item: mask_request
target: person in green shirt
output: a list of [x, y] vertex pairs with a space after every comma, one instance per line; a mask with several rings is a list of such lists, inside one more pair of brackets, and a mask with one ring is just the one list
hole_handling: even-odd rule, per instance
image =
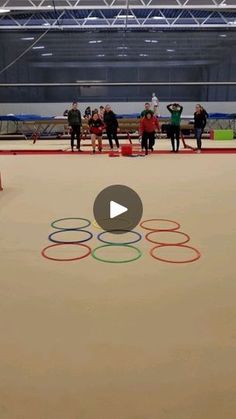
[[81, 113], [78, 108], [77, 102], [73, 102], [71, 110], [68, 113], [68, 123], [71, 128], [71, 150], [74, 151], [74, 141], [76, 136], [77, 142], [77, 146], [78, 152], [79, 152], [83, 151], [80, 149], [81, 135], [81, 128], [82, 124]]
[[[180, 137], [180, 130], [181, 116], [183, 109], [183, 107], [177, 103], [173, 103], [168, 105], [167, 108], [171, 114], [170, 134], [172, 147], [172, 152], [177, 152], [179, 151]], [[176, 140], [176, 148], [175, 145], [175, 138]]]
[[147, 114], [148, 113], [150, 113], [151, 112], [153, 116], [154, 114], [155, 113], [151, 110], [151, 106], [150, 103], [146, 102], [148, 103], [145, 103], [145, 109], [142, 111], [140, 116], [142, 117], [140, 118], [144, 118]]

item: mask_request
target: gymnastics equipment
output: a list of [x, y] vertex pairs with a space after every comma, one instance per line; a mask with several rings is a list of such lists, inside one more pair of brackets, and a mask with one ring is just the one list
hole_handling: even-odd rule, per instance
[[[85, 244], [81, 243], [65, 244], [67, 243], [55, 243], [57, 244], [53, 244], [46, 247], [41, 251], [41, 255], [46, 259], [58, 262], [66, 262], [77, 261], [85, 258], [89, 256], [90, 256], [92, 251], [90, 247]], [[76, 247], [75, 246], [86, 249], [86, 253], [81, 256], [75, 257], [64, 258], [52, 257], [47, 254], [47, 251], [50, 249], [60, 248], [64, 246], [65, 247], [72, 246]]]
[[[104, 239], [103, 236], [108, 233], [114, 233], [114, 230], [109, 230], [111, 231], [104, 231], [100, 233], [97, 235], [97, 239], [103, 243], [108, 244], [112, 244], [117, 245], [115, 244], [123, 245], [127, 245], [134, 244], [138, 242], [142, 239], [142, 235], [139, 233], [135, 231], [131, 230], [119, 230], [122, 231], [124, 233], [130, 233], [134, 235], [134, 240], [123, 242], [122, 243], [112, 242]], [[155, 244], [157, 244], [156, 242]]]
[[[94, 249], [91, 254], [91, 255], [95, 260], [106, 263], [117, 264], [122, 264], [132, 262], [137, 260], [144, 255], [143, 254], [136, 246], [125, 244], [104, 244], [106, 245], [99, 246]], [[101, 258], [102, 257], [97, 256], [97, 251], [98, 251], [103, 248], [124, 248], [124, 252], [125, 251], [129, 249], [133, 249], [136, 252], [136, 256], [132, 257], [134, 258], [118, 260]]]
[[[180, 227], [180, 223], [167, 219], [146, 219], [148, 220], [144, 220], [140, 223], [140, 227], [151, 232], [172, 232], [178, 230]], [[158, 227], [150, 226], [149, 227], [145, 224], [152, 222], [168, 223], [170, 224], [169, 228]]]
[[132, 154], [132, 144], [124, 144], [126, 145], [122, 145], [121, 148], [121, 152], [122, 156], [131, 156]]
[[234, 139], [234, 133], [232, 129], [227, 129], [225, 130], [210, 130], [210, 138], [211, 140], [222, 141], [229, 141]]
[[[48, 237], [49, 241], [56, 243], [67, 244], [74, 244], [87, 242], [93, 238], [93, 234], [90, 231], [81, 229], [62, 229], [51, 233]], [[54, 237], [57, 235], [58, 237], [58, 234], [64, 233], [66, 232], [74, 232], [85, 233], [89, 236], [88, 237], [81, 240], [67, 240], [69, 241], [55, 239]]]
[[[174, 264], [182, 264], [191, 263], [196, 261], [201, 258], [201, 254], [198, 249], [197, 249], [194, 247], [186, 245], [179, 245], [169, 244], [167, 245], [158, 245], [152, 248], [149, 253], [155, 259], [159, 261]], [[172, 248], [176, 247], [180, 249], [188, 249], [192, 251], [195, 255], [191, 258], [190, 259], [174, 260], [167, 258], [163, 258], [159, 256], [155, 255], [155, 251], [161, 248], [168, 248], [166, 247]]]
[[[58, 230], [62, 231], [73, 230], [83, 230], [90, 226], [91, 225], [91, 221], [85, 218], [77, 217], [65, 217], [67, 218], [62, 218], [54, 221], [51, 223], [51, 227]], [[76, 226], [72, 228], [65, 227], [61, 227], [56, 224], [60, 223], [62, 221], [69, 221], [74, 220], [78, 221], [77, 220], [85, 222], [85, 224], [79, 227], [80, 226]]]

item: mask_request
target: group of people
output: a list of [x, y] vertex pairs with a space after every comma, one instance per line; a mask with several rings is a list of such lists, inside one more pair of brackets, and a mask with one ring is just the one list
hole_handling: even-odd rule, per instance
[[[152, 151], [155, 143], [155, 136], [160, 130], [160, 126], [159, 122], [158, 117], [151, 108], [151, 104], [147, 102], [144, 109], [141, 114], [140, 130], [142, 149], [145, 150], [145, 154], [148, 154], [148, 149]], [[180, 127], [181, 123], [181, 117], [183, 110], [183, 106], [177, 103], [172, 103], [166, 106], [171, 115], [170, 120], [169, 128], [168, 130], [171, 141], [172, 148], [172, 152], [178, 152], [180, 144], [180, 137], [181, 131]], [[199, 104], [197, 104], [195, 109], [194, 116], [194, 127], [195, 137], [197, 141], [197, 147], [196, 151], [200, 154], [202, 147], [202, 136], [207, 122], [208, 114], [204, 108]]]
[[[105, 129], [109, 143], [111, 149], [113, 149], [113, 142], [114, 140], [118, 150], [120, 146], [117, 133], [119, 128], [117, 118], [115, 114], [112, 110], [110, 105], [106, 105], [106, 107], [100, 106], [99, 110], [95, 108], [92, 112], [90, 107], [86, 108], [84, 118], [87, 119], [91, 138], [93, 153], [97, 152], [96, 151], [96, 141], [98, 144], [98, 149], [100, 153], [102, 150], [102, 138], [103, 132]], [[81, 132], [82, 120], [81, 113], [76, 102], [74, 102], [71, 109], [68, 113], [68, 123], [71, 129], [71, 150], [74, 151], [74, 143], [76, 137], [77, 143], [77, 148], [79, 152], [82, 152], [80, 145], [81, 143]]]
[[[113, 140], [118, 150], [120, 146], [117, 133], [119, 129], [118, 120], [110, 105], [102, 106], [98, 109], [91, 110], [91, 108], [87, 107], [84, 114], [84, 118], [87, 119], [91, 138], [93, 153], [96, 153], [96, 141], [98, 144], [98, 151], [102, 152], [102, 136], [105, 129], [111, 150], [113, 149]], [[157, 112], [158, 105], [154, 105], [152, 111], [150, 103], [145, 103], [145, 109], [141, 112], [139, 132], [141, 139], [141, 146], [146, 155], [154, 150], [155, 140], [156, 135], [161, 129]], [[180, 133], [181, 117], [184, 107], [177, 103], [173, 103], [166, 106], [170, 114], [169, 135], [171, 140], [172, 152], [178, 152], [180, 144]], [[78, 151], [82, 152], [80, 145], [81, 143], [81, 135], [82, 119], [80, 110], [78, 108], [77, 102], [73, 102], [72, 108], [68, 113], [68, 121], [71, 131], [71, 150], [74, 151], [74, 143], [76, 138]], [[197, 104], [194, 115], [194, 125], [195, 135], [197, 142], [197, 152], [201, 152], [202, 144], [202, 135], [207, 122], [208, 114], [201, 105]], [[155, 95], [155, 100], [157, 99]]]

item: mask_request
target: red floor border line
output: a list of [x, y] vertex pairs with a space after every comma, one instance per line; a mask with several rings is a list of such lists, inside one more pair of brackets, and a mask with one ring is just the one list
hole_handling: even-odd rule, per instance
[[[3, 155], [71, 155], [78, 156], [89, 155], [93, 155], [92, 151], [85, 151], [82, 153], [68, 151], [64, 151], [60, 149], [58, 150], [27, 150], [21, 149], [23, 150], [0, 150], [0, 156]], [[236, 154], [236, 148], [207, 148], [202, 150], [202, 154]], [[156, 150], [152, 153], [150, 153], [150, 156], [154, 154], [172, 154], [170, 150]], [[187, 149], [183, 150], [178, 151], [181, 155], [186, 154], [190, 154], [195, 155], [196, 153], [194, 151]], [[109, 151], [105, 151], [101, 154], [96, 152], [96, 156], [107, 154], [109, 154]]]

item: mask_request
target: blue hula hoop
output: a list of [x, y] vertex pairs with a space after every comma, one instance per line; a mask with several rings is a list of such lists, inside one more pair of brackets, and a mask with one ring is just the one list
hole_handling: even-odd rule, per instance
[[[49, 240], [54, 243], [63, 244], [77, 244], [86, 242], [92, 239], [93, 238], [93, 234], [89, 231], [80, 229], [65, 229], [51, 233], [48, 237]], [[53, 238], [56, 234], [65, 233], [65, 232], [69, 232], [71, 231], [76, 231], [80, 233], [83, 232], [89, 235], [89, 237], [85, 239], [82, 240], [66, 241], [65, 240], [61, 241]]]
[[107, 233], [111, 233], [117, 231], [117, 230], [113, 229], [115, 230], [104, 231], [100, 233], [97, 235], [97, 239], [101, 242], [107, 244], [123, 245], [127, 245], [132, 244], [139, 242], [142, 238], [142, 235], [139, 233], [135, 231], [129, 230], [119, 230], [125, 233], [131, 233], [135, 235], [136, 235], [137, 239], [129, 241], [123, 242], [114, 242], [108, 241], [103, 239], [102, 236]]

